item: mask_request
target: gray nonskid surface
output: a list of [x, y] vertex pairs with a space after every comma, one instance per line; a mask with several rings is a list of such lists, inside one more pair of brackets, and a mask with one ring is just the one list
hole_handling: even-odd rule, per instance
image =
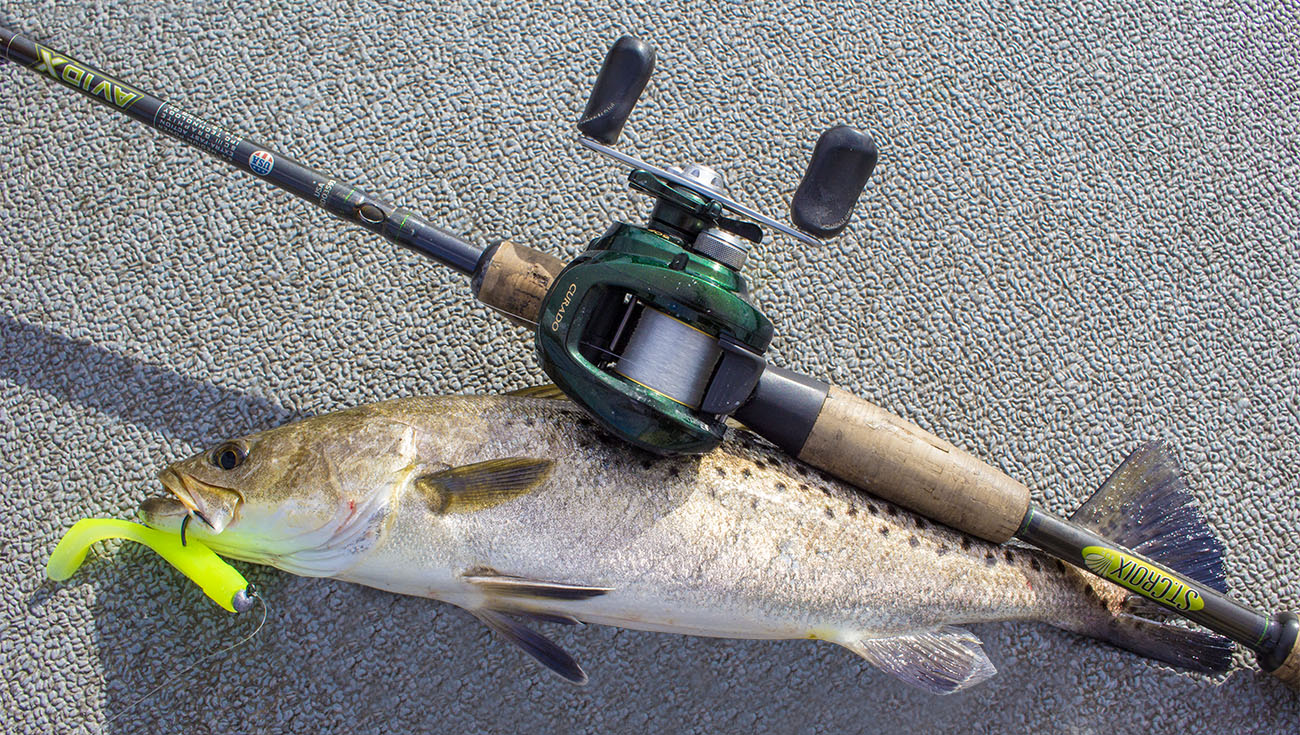
[[[660, 69], [628, 128], [624, 147], [661, 163], [715, 162], [747, 203], [782, 214], [820, 128], [851, 121], [876, 134], [882, 158], [852, 228], [821, 249], [772, 238], [750, 258], [757, 298], [778, 326], [775, 359], [886, 405], [1026, 481], [1048, 509], [1069, 513], [1140, 440], [1169, 439], [1226, 550], [1231, 593], [1257, 609], [1300, 609], [1300, 301], [1300, 142], [1300, 25], [1293, 5], [1093, 2], [995, 7], [943, 0], [932, 3], [649, 3], [581, 8], [519, 3], [243, 3], [233, 10], [196, 2], [8, 3], [1, 22], [414, 210], [482, 244], [503, 236], [572, 256], [613, 217], [640, 219], [647, 202], [625, 191], [622, 174], [573, 144], [571, 131], [605, 47], [625, 31], [657, 46]], [[541, 381], [527, 340], [471, 300], [464, 280], [9, 64], [0, 69], [0, 433], [4, 631], [0, 649], [0, 730], [43, 733], [95, 727], [181, 668], [250, 631], [254, 616], [227, 616], [149, 551], [123, 544], [96, 551], [70, 584], [44, 583], [42, 568], [60, 533], [82, 516], [129, 517], [163, 465], [218, 440], [304, 415], [401, 395], [504, 391]], [[271, 606], [264, 632], [237, 652], [204, 663], [106, 728], [111, 732], [929, 732], [1296, 732], [1299, 700], [1243, 657], [1221, 678], [1196, 677], [1042, 625], [978, 625], [999, 676], [949, 699], [913, 691], [831, 644], [710, 640], [593, 627], [550, 631], [591, 673], [588, 688], [567, 686], [451, 606], [241, 565]]]

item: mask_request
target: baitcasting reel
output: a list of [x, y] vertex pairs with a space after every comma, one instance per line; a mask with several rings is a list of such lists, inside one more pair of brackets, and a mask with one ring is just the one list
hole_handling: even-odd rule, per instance
[[703, 164], [663, 170], [612, 148], [654, 68], [654, 52], [647, 44], [624, 36], [609, 50], [579, 126], [581, 144], [632, 168], [629, 186], [656, 199], [645, 226], [616, 222], [554, 278], [537, 318], [536, 344], [543, 368], [556, 385], [616, 435], [647, 450], [663, 454], [705, 452], [719, 444], [726, 430], [725, 419], [748, 402], [767, 366], [764, 356], [773, 334], [773, 324], [749, 301], [746, 282], [740, 271], [752, 246], [762, 241], [761, 224], [811, 245], [842, 232], [876, 162], [876, 147], [870, 136], [847, 126], [831, 128], [822, 135], [791, 205], [793, 221], [802, 231], [788, 227], [731, 199], [722, 174]]

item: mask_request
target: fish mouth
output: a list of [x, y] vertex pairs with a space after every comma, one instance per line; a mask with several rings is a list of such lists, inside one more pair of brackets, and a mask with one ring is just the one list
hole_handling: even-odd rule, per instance
[[187, 512], [196, 512], [200, 510], [184, 477], [169, 467], [160, 472], [158, 478], [166, 490], [170, 492], [176, 501], [185, 507]]
[[[231, 489], [210, 485], [171, 468], [166, 468], [157, 477], [172, 497], [151, 498], [141, 505], [140, 512], [158, 517], [174, 517], [192, 515], [209, 527], [211, 533], [220, 533], [234, 519], [238, 507], [243, 501], [242, 495]], [[204, 492], [219, 498], [224, 495], [233, 496], [231, 506], [225, 509], [218, 500], [218, 507], [209, 507], [204, 501]]]

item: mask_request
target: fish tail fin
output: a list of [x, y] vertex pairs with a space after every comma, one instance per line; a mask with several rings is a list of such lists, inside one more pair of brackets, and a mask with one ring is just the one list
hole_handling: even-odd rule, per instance
[[[1182, 479], [1180, 469], [1166, 446], [1155, 441], [1139, 447], [1116, 469], [1098, 491], [1071, 516], [1071, 521], [1217, 591], [1226, 591], [1222, 545], [1213, 534]], [[1054, 625], [1109, 642], [1132, 652], [1190, 670], [1214, 674], [1228, 669], [1234, 647], [1230, 640], [1210, 632], [1161, 622], [1170, 612], [1137, 594], [1127, 594], [1119, 587], [1103, 579], [1069, 570], [1099, 603], [1073, 620], [1050, 620]]]

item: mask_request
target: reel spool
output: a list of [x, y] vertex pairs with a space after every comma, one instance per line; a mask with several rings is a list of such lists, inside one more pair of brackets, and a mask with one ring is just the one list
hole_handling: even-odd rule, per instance
[[613, 371], [642, 386], [692, 409], [699, 409], [713, 367], [722, 353], [715, 337], [671, 316], [652, 308], [646, 308], [622, 355], [613, 367]]
[[543, 368], [556, 385], [614, 434], [653, 453], [668, 454], [707, 452], [722, 440], [726, 418], [749, 400], [767, 366], [764, 356], [773, 332], [771, 322], [750, 303], [742, 270], [752, 246], [762, 241], [764, 226], [813, 246], [843, 230], [875, 164], [876, 148], [870, 136], [846, 126], [832, 128], [821, 135], [790, 208], [795, 229], [733, 200], [722, 173], [709, 166], [694, 163], [674, 168], [659, 168], [613, 148], [654, 67], [654, 52], [647, 44], [624, 36], [609, 50], [578, 128], [580, 144], [631, 168], [628, 185], [656, 200], [645, 226], [617, 222], [554, 278], [540, 309], [535, 340]]

